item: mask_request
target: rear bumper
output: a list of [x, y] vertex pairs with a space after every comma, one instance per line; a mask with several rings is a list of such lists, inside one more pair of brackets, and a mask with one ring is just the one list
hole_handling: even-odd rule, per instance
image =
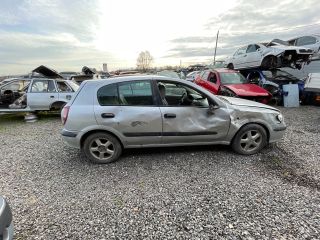
[[66, 142], [68, 146], [75, 148], [80, 149], [80, 137], [78, 133], [79, 132], [70, 131], [63, 129], [61, 132], [62, 137], [65, 142]]
[[13, 223], [11, 223], [9, 227], [6, 228], [4, 233], [3, 234], [3, 240], [13, 240], [14, 230]]

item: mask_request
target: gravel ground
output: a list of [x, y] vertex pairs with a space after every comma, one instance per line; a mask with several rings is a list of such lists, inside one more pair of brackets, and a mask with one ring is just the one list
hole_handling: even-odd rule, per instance
[[289, 128], [283, 141], [269, 147], [259, 154], [247, 157], [234, 154], [229, 147], [222, 146], [131, 150], [126, 151], [120, 161], [107, 165], [94, 165], [86, 161], [79, 152], [66, 146], [60, 136], [61, 123], [58, 117], [44, 116], [36, 123], [23, 123], [21, 118], [0, 117], [1, 162], [0, 167], [0, 193], [7, 198], [13, 210], [15, 229], [15, 239], [255, 239], [320, 239], [320, 167], [319, 163], [320, 127], [320, 107], [302, 107], [298, 109], [282, 109]]

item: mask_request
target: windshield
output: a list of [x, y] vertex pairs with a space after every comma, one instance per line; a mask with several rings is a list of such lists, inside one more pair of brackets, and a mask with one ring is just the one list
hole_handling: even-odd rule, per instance
[[248, 83], [248, 80], [245, 78], [244, 78], [242, 74], [235, 72], [226, 73], [228, 72], [222, 72], [221, 74], [220, 72], [220, 77], [222, 85], [223, 84], [241, 84]]

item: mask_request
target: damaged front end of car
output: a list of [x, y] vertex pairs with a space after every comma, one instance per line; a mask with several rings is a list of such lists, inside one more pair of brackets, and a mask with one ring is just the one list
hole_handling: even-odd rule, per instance
[[288, 67], [300, 70], [304, 67], [304, 65], [308, 64], [312, 61], [311, 60], [313, 53], [312, 49], [301, 47], [290, 46], [288, 42], [279, 39], [275, 39], [270, 42], [270, 43], [266, 45], [275, 52], [278, 52], [277, 57], [277, 67]]

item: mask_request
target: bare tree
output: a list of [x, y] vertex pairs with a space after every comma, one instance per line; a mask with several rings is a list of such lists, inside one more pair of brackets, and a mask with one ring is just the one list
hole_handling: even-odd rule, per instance
[[144, 72], [148, 70], [149, 69], [150, 69], [152, 61], [153, 61], [153, 57], [151, 55], [149, 51], [141, 51], [137, 59], [137, 69], [142, 70]]

